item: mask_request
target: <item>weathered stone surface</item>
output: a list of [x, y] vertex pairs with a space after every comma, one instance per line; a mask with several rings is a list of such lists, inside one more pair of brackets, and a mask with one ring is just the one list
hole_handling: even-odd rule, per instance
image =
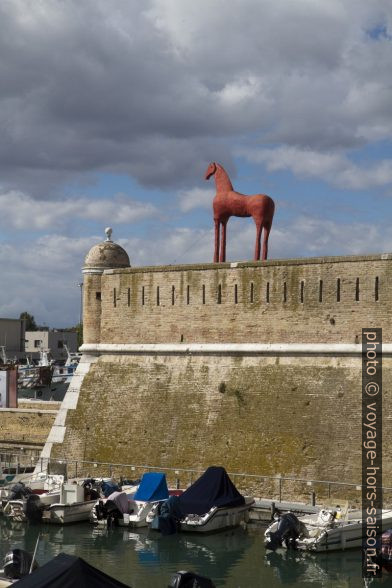
[[100, 243], [91, 248], [85, 259], [84, 270], [100, 268], [128, 267], [130, 263], [128, 255], [122, 247], [115, 243], [109, 240]]
[[[111, 269], [100, 275], [86, 275], [84, 299], [85, 340], [89, 354], [94, 354], [94, 344], [119, 345], [116, 352], [95, 347], [97, 360], [94, 364], [91, 357], [80, 364], [79, 394], [63, 404], [61, 425], [65, 425], [64, 443], [53, 443], [51, 457], [99, 462], [144, 464], [164, 467], [203, 468], [213, 464], [223, 465], [230, 471], [262, 475], [280, 475], [358, 483], [361, 475], [361, 356], [355, 351], [333, 355], [328, 351], [313, 354], [304, 349], [299, 352], [247, 353], [208, 351], [182, 353], [162, 350], [133, 352], [120, 345], [202, 343], [209, 344], [343, 344], [360, 343], [362, 327], [383, 327], [383, 343], [392, 343], [392, 255], [370, 256], [146, 268]], [[391, 430], [390, 392], [392, 381], [392, 359], [390, 354], [383, 359], [384, 403], [384, 485], [391, 485], [392, 464], [388, 446]], [[299, 489], [292, 483], [290, 498], [296, 497]]]
[[[385, 259], [379, 256], [350, 257], [239, 263], [234, 267], [230, 264], [208, 264], [197, 266], [171, 266], [152, 268], [127, 268], [104, 273], [101, 278], [89, 276], [85, 286], [84, 313], [86, 342], [124, 343], [207, 342], [248, 343], [311, 342], [351, 343], [360, 342], [361, 328], [371, 323], [383, 327], [384, 341], [392, 341], [392, 318], [389, 310], [392, 304], [392, 259]], [[99, 289], [101, 301], [95, 296]]]
[[49, 406], [53, 410], [45, 409], [47, 410], [35, 409], [0, 409], [0, 447], [10, 447], [10, 443], [17, 447], [18, 451], [20, 446], [31, 445], [43, 445], [47, 438], [56, 417], [58, 404], [56, 403], [57, 407]]
[[[66, 438], [62, 445], [56, 445], [52, 457], [119, 463], [151, 464], [169, 467], [196, 468], [215, 464], [223, 465], [230, 471], [269, 475], [285, 475], [359, 483], [361, 474], [361, 358], [295, 358], [194, 356], [184, 357], [155, 357], [151, 356], [123, 357], [105, 356], [93, 365], [85, 378], [77, 408], [68, 413]], [[392, 358], [384, 361], [385, 406], [389, 405], [392, 374]], [[384, 425], [385, 440], [391, 435], [391, 413], [386, 409]], [[391, 475], [391, 457], [386, 453], [384, 461], [385, 480]]]

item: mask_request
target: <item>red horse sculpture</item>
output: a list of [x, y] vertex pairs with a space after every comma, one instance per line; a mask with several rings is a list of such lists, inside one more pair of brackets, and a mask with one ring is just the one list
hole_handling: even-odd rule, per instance
[[[247, 196], [239, 193], [234, 190], [228, 175], [222, 166], [219, 163], [211, 162], [208, 167], [204, 179], [209, 180], [211, 176], [215, 175], [216, 193], [213, 204], [215, 231], [215, 241], [214, 262], [225, 262], [226, 258], [226, 227], [228, 220], [231, 216], [244, 217], [253, 217], [256, 225], [256, 242], [255, 247], [254, 260], [260, 260], [261, 236], [262, 231], [264, 228], [262, 259], [266, 261], [268, 253], [268, 240], [273, 218], [275, 206], [273, 201], [269, 196], [262, 194]], [[222, 239], [220, 239], [220, 228], [222, 225]]]

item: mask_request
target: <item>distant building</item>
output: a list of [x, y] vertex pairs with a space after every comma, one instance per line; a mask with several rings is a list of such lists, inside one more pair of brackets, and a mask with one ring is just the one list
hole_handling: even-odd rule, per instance
[[76, 352], [78, 348], [77, 333], [76, 331], [66, 330], [38, 330], [36, 331], [26, 331], [25, 335], [26, 343], [25, 350], [27, 355], [31, 356], [34, 359], [38, 358], [40, 349], [49, 350], [53, 359], [57, 361], [67, 359], [67, 352], [65, 347], [67, 347], [70, 352]]
[[10, 360], [18, 359], [24, 356], [25, 342], [25, 321], [22, 319], [18, 319], [0, 318], [0, 363], [5, 355], [9, 361]]

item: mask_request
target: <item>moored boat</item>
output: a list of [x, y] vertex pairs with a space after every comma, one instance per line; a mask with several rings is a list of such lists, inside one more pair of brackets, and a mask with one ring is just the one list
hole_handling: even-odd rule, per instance
[[52, 476], [58, 480], [56, 485], [45, 483], [46, 488], [33, 490], [20, 483], [12, 487], [10, 495], [3, 508], [4, 515], [17, 521], [47, 522], [51, 523], [64, 524], [88, 520], [91, 509], [100, 493], [92, 487], [91, 480], [83, 481], [68, 483], [64, 482], [63, 476]]
[[88, 521], [92, 507], [95, 503], [98, 492], [91, 488], [75, 483], [65, 483], [61, 485], [59, 501], [51, 504], [42, 512], [42, 522], [46, 522], [56, 524], [67, 524], [85, 521]]
[[126, 585], [87, 563], [85, 560], [79, 557], [63, 553], [61, 553], [47, 563], [40, 567], [30, 574], [24, 576], [17, 584], [19, 588], [36, 588], [39, 586], [44, 586], [54, 588], [63, 588], [66, 586], [94, 586], [94, 588], [128, 588]]
[[152, 528], [160, 531], [164, 534], [170, 534], [179, 531], [186, 531], [204, 533], [214, 532], [237, 526], [241, 523], [248, 520], [249, 510], [254, 502], [254, 498], [241, 496], [223, 467], [213, 467], [208, 468], [200, 478], [179, 496], [171, 496], [168, 500], [153, 507], [146, 519]]
[[122, 519], [118, 521], [120, 526], [143, 527], [148, 525], [146, 518], [153, 506], [169, 498], [169, 491], [167, 485], [165, 473], [148, 472], [144, 474], [136, 492], [129, 501], [129, 514], [124, 514]]
[[[265, 531], [265, 545], [267, 549], [275, 550], [281, 547], [317, 552], [340, 550], [362, 547], [364, 537], [363, 530], [362, 510], [349, 510], [346, 502], [343, 506], [329, 507], [322, 508], [319, 513], [297, 517], [292, 513], [287, 513], [277, 517]], [[392, 526], [392, 509], [386, 509], [382, 511], [381, 521], [383, 532]]]

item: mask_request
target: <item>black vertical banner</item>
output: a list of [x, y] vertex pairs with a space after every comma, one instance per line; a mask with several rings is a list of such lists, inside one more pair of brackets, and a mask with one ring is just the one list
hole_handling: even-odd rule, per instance
[[362, 330], [362, 524], [363, 538], [362, 563], [363, 577], [370, 578], [382, 577], [382, 568], [380, 564], [381, 546], [383, 497], [382, 492], [382, 328], [368, 328]]

